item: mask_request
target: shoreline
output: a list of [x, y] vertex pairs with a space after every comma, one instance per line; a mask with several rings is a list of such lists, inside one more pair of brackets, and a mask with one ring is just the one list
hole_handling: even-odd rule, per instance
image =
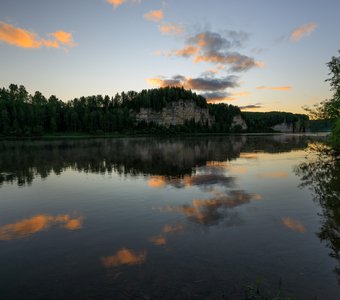
[[166, 134], [133, 134], [129, 133], [123, 134], [94, 135], [88, 134], [70, 134], [52, 135], [34, 136], [25, 137], [17, 136], [0, 136], [0, 141], [13, 140], [64, 140], [90, 139], [106, 139], [125, 138], [158, 137], [156, 138], [167, 137], [169, 138], [174, 137], [198, 137], [202, 136], [205, 137], [212, 136], [210, 137], [223, 136], [266, 136], [283, 135], [306, 136], [326, 136], [330, 134], [330, 131], [325, 131], [321, 132], [301, 132], [297, 133], [285, 132], [272, 132], [250, 133], [188, 133]]

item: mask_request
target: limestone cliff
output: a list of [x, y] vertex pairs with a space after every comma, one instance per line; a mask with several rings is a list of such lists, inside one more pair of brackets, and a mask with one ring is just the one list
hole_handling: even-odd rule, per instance
[[278, 131], [284, 133], [294, 133], [303, 132], [305, 131], [305, 127], [303, 123], [299, 120], [295, 122], [283, 122], [281, 123], [271, 127], [273, 130]]
[[159, 111], [156, 111], [149, 108], [141, 108], [139, 112], [135, 114], [136, 121], [139, 122], [145, 121], [147, 123], [154, 123], [163, 126], [168, 127], [171, 125], [184, 125], [186, 121], [194, 120], [196, 124], [197, 123], [205, 126], [207, 124], [210, 128], [215, 122], [215, 118], [210, 114], [208, 109], [197, 106], [195, 102], [186, 100], [187, 101], [179, 100], [181, 101], [173, 102], [169, 103], [166, 107]]
[[248, 128], [248, 127], [245, 120], [243, 119], [241, 115], [235, 115], [232, 120], [231, 129], [233, 129], [237, 126], [238, 126], [243, 130], [247, 130]]

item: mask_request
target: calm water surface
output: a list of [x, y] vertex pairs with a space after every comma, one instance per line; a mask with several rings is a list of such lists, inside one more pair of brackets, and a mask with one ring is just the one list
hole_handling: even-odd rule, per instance
[[71, 141], [0, 141], [0, 299], [183, 299], [217, 299], [224, 294], [230, 299], [243, 299], [246, 285], [258, 282], [263, 293], [278, 291], [280, 287], [294, 299], [340, 299], [339, 279], [340, 219], [340, 163], [311, 155], [306, 158], [306, 147], [321, 137], [286, 135], [274, 136], [250, 136], [168, 139], [145, 138], [131, 139], [102, 139]]

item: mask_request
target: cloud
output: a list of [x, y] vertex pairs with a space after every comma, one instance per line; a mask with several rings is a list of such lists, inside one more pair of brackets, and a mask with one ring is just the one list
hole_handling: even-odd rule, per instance
[[220, 33], [205, 31], [190, 37], [186, 39], [186, 44], [183, 48], [171, 51], [166, 54], [169, 56], [176, 56], [188, 58], [192, 56], [195, 63], [202, 62], [206, 62], [227, 67], [231, 71], [237, 72], [249, 70], [254, 67], [263, 67], [263, 63], [256, 61], [252, 58], [235, 51], [232, 49], [242, 46], [244, 41], [249, 37], [245, 32], [225, 31], [222, 36]]
[[162, 87], [175, 86], [179, 87], [183, 86], [184, 88], [189, 89], [200, 91], [218, 91], [223, 90], [227, 88], [233, 88], [238, 86], [237, 79], [238, 81], [238, 77], [234, 76], [228, 76], [221, 78], [206, 77], [190, 78], [185, 77], [181, 75], [176, 75], [169, 79], [167, 79], [160, 77], [147, 79], [147, 81], [150, 85], [155, 86]]
[[303, 233], [306, 231], [305, 227], [298, 221], [288, 217], [286, 218], [282, 218], [282, 224], [286, 227], [296, 232]]
[[175, 35], [180, 35], [184, 33], [184, 28], [180, 25], [172, 23], [164, 23], [160, 25], [159, 24], [159, 29], [162, 34]]
[[158, 10], [155, 10], [151, 11], [148, 13], [144, 14], [144, 18], [147, 20], [152, 21], [159, 22], [164, 18], [164, 14], [162, 9]]
[[103, 257], [101, 260], [103, 265], [107, 268], [109, 268], [122, 265], [134, 265], [141, 264], [145, 262], [147, 256], [145, 251], [142, 251], [138, 253], [126, 248], [123, 248], [119, 250], [112, 256]]
[[227, 92], [222, 92], [216, 91], [218, 92], [211, 92], [200, 94], [205, 98], [206, 98], [208, 103], [215, 103], [228, 101], [232, 101], [237, 100], [236, 98], [231, 96], [231, 93]]
[[263, 107], [262, 104], [263, 103], [257, 103], [255, 104], [251, 104], [243, 106], [239, 106], [240, 109], [243, 110], [255, 110]]
[[290, 40], [295, 42], [298, 41], [304, 37], [306, 37], [310, 35], [313, 31], [315, 31], [318, 26], [316, 23], [312, 22], [305, 24], [293, 30], [290, 35]]
[[236, 93], [231, 93], [223, 91], [217, 92], [219, 91], [216, 92], [211, 92], [202, 94], [200, 95], [204, 97], [207, 99], [208, 103], [222, 103], [228, 101], [234, 101], [239, 100], [240, 97], [245, 97], [251, 94], [250, 93], [245, 91], [244, 91]]
[[126, 2], [128, 1], [126, 0], [106, 0], [106, 2], [112, 5], [113, 5], [114, 9], [115, 8], [121, 5]]
[[48, 34], [49, 39], [44, 39], [39, 37], [36, 33], [22, 28], [16, 27], [8, 23], [0, 21], [0, 40], [8, 44], [19, 47], [24, 48], [30, 48], [34, 49], [44, 47], [50, 48], [73, 47], [76, 45], [73, 40], [72, 34], [61, 30]]
[[81, 216], [72, 218], [70, 215], [66, 214], [54, 216], [47, 214], [39, 214], [28, 219], [24, 219], [14, 223], [3, 225], [5, 226], [0, 227], [0, 240], [9, 240], [23, 238], [34, 234], [44, 230], [54, 225], [59, 224], [66, 229], [71, 230], [77, 230], [81, 228], [83, 223], [84, 218]]
[[265, 90], [282, 91], [290, 91], [292, 88], [292, 86], [259, 86], [255, 89], [260, 90]]

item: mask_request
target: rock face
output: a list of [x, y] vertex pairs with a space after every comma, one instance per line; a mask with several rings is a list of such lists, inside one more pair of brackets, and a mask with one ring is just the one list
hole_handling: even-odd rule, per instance
[[234, 116], [232, 121], [231, 128], [232, 129], [233, 129], [237, 126], [240, 126], [242, 130], [247, 130], [248, 128], [248, 127], [245, 121], [242, 117], [241, 115], [237, 115], [235, 116]]
[[169, 103], [166, 107], [159, 111], [155, 111], [149, 108], [141, 108], [139, 113], [136, 113], [135, 117], [137, 122], [145, 121], [147, 123], [154, 123], [163, 126], [168, 127], [171, 125], [184, 125], [186, 121], [194, 120], [196, 124], [197, 123], [205, 126], [207, 124], [210, 128], [215, 122], [215, 118], [210, 114], [208, 109], [198, 107], [194, 101], [181, 101]]
[[303, 124], [299, 121], [290, 123], [284, 122], [271, 127], [273, 130], [278, 131], [284, 133], [293, 133], [304, 132], [305, 130], [305, 126], [304, 128]]

